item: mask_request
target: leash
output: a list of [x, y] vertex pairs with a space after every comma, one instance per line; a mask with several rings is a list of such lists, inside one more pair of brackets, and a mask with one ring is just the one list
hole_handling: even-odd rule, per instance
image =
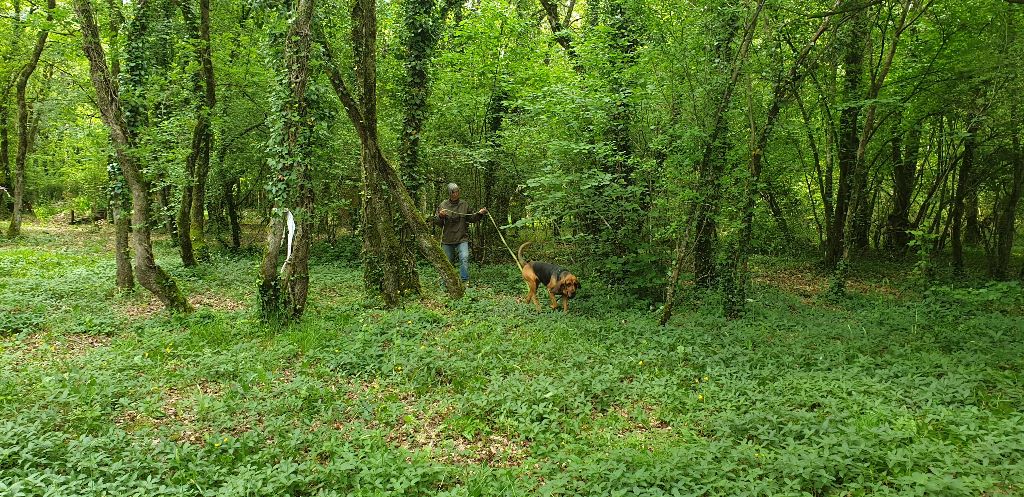
[[487, 213], [488, 218], [490, 219], [496, 230], [503, 244], [512, 256], [520, 270], [522, 271], [522, 266], [519, 261], [519, 259], [509, 246], [503, 236], [500, 229], [495, 221], [491, 215], [489, 211]]
[[[522, 270], [522, 266], [519, 261], [519, 260], [514, 251], [510, 247], [502, 234], [501, 228], [499, 227], [489, 211], [485, 214], [494, 226], [503, 244], [513, 258], [520, 270]], [[463, 214], [446, 209], [440, 209], [449, 216], [467, 217], [475, 215], [470, 213]]]

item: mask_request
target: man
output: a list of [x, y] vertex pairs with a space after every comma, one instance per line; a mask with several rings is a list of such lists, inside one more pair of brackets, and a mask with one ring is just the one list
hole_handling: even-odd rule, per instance
[[454, 183], [448, 183], [449, 198], [441, 203], [438, 209], [436, 217], [432, 218], [433, 222], [442, 227], [442, 235], [441, 239], [442, 247], [450, 262], [454, 265], [456, 261], [456, 253], [458, 254], [459, 270], [461, 279], [465, 284], [469, 279], [469, 237], [467, 229], [467, 223], [477, 222], [488, 212], [485, 207], [470, 215], [468, 202], [460, 200], [460, 187]]

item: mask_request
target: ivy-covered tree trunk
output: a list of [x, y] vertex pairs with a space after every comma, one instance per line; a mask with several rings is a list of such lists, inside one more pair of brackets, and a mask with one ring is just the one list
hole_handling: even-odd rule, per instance
[[9, 95], [6, 91], [0, 94], [0, 171], [3, 175], [2, 182], [0, 186], [3, 190], [0, 194], [0, 215], [6, 214], [9, 207], [10, 198], [9, 194], [13, 189], [13, 181], [10, 165], [9, 134], [8, 128], [9, 124], [9, 109], [7, 102]]
[[[176, 240], [183, 266], [186, 267], [195, 267], [198, 265], [190, 236], [190, 208], [192, 201], [193, 190], [192, 185], [194, 182], [195, 168], [190, 156], [186, 161], [184, 170], [185, 176], [185, 180], [182, 186], [182, 193], [177, 213], [176, 222], [178, 228], [176, 232], [172, 232], [172, 236], [177, 236]], [[165, 207], [166, 197], [161, 195], [161, 207]]]
[[[648, 181], [643, 176], [644, 170], [637, 167], [637, 151], [630, 132], [634, 117], [634, 90], [636, 83], [631, 75], [637, 64], [643, 26], [630, 2], [623, 0], [608, 0], [601, 5], [605, 10], [606, 24], [611, 30], [608, 46], [609, 71], [603, 76], [611, 91], [611, 106], [609, 110], [607, 139], [614, 154], [603, 164], [605, 172], [620, 180], [635, 198], [635, 202], [621, 203], [607, 216], [616, 230], [609, 232], [605, 230], [604, 220], [592, 224], [598, 227], [599, 245], [611, 247], [613, 257], [632, 257], [651, 248], [643, 244], [647, 227], [644, 221], [652, 203]], [[556, 38], [566, 39], [570, 33], [566, 30], [556, 33]], [[603, 193], [602, 198], [612, 198], [609, 194]]]
[[209, 256], [209, 250], [205, 240], [205, 212], [207, 179], [210, 171], [211, 153], [213, 144], [212, 113], [216, 104], [216, 89], [212, 59], [210, 32], [210, 7], [209, 0], [198, 0], [199, 11], [197, 20], [191, 1], [181, 2], [183, 17], [196, 51], [197, 69], [193, 77], [196, 103], [195, 108], [196, 121], [193, 131], [190, 151], [186, 161], [186, 169], [189, 181], [183, 188], [183, 195], [179, 217], [179, 228], [183, 246], [186, 238], [196, 259], [205, 261]]
[[860, 106], [856, 102], [862, 98], [861, 88], [865, 43], [868, 30], [865, 13], [859, 10], [852, 14], [851, 26], [845, 39], [845, 53], [842, 67], [845, 72], [844, 83], [844, 99], [847, 103], [840, 113], [838, 136], [837, 162], [839, 170], [838, 186], [833, 203], [834, 210], [830, 218], [826, 239], [825, 268], [835, 269], [843, 257], [848, 212], [852, 199], [857, 163], [857, 151], [860, 133]]
[[117, 163], [116, 158], [112, 156], [108, 170], [109, 193], [110, 205], [115, 232], [116, 287], [123, 291], [131, 291], [134, 286], [134, 277], [131, 262], [131, 255], [129, 249], [131, 202], [129, 191], [123, 173]]
[[405, 36], [404, 40], [405, 58], [404, 62], [405, 78], [402, 99], [403, 118], [402, 135], [399, 150], [399, 164], [402, 176], [414, 198], [419, 199], [424, 181], [424, 174], [419, 156], [420, 142], [424, 124], [428, 116], [428, 102], [430, 87], [430, 77], [429, 68], [431, 59], [444, 18], [454, 1], [444, 0], [446, 6], [435, 13], [435, 0], [410, 0], [403, 3], [404, 13]]
[[132, 217], [135, 266], [139, 283], [150, 291], [172, 312], [189, 312], [192, 308], [178, 288], [176, 282], [156, 264], [152, 248], [149, 222], [150, 218], [149, 183], [144, 177], [140, 167], [132, 153], [134, 138], [125, 121], [120, 100], [107, 67], [98, 29], [89, 0], [75, 0], [74, 8], [81, 27], [83, 42], [83, 50], [89, 62], [91, 80], [96, 92], [96, 98], [102, 119], [110, 131], [118, 163], [123, 170], [132, 196]]
[[166, 183], [166, 179], [163, 175], [158, 175], [156, 179], [156, 183], [165, 183], [163, 186], [156, 188], [156, 199], [158, 212], [156, 214], [156, 218], [151, 221], [155, 227], [163, 229], [169, 236], [172, 247], [180, 247], [179, 231], [177, 228], [177, 218], [176, 213], [172, 206], [172, 200], [173, 194], [171, 185]]
[[369, 289], [380, 292], [386, 306], [394, 307], [399, 304], [404, 285], [402, 275], [409, 271], [409, 262], [403, 259], [404, 252], [398, 238], [398, 233], [393, 224], [393, 214], [385, 201], [388, 196], [384, 182], [378, 175], [380, 158], [370, 149], [364, 146], [361, 155], [361, 166], [363, 174], [364, 193], [361, 204], [361, 224], [363, 240], [362, 253], [362, 261], [364, 284]]
[[[506, 100], [510, 97], [500, 84], [493, 91], [488, 103], [485, 115], [485, 137], [489, 152], [483, 166], [483, 205], [494, 212], [498, 219], [504, 219], [507, 214], [507, 205], [500, 205], [493, 209], [495, 197], [495, 188], [497, 184], [499, 172], [499, 162], [497, 156], [501, 147], [498, 136], [507, 111]], [[476, 230], [479, 238], [480, 260], [484, 260], [486, 253], [490, 246], [489, 239], [498, 239], [498, 234], [490, 223], [481, 223]]]
[[[299, 0], [291, 16], [291, 20], [285, 39], [284, 59], [285, 63], [284, 81], [279, 83], [281, 93], [278, 155], [274, 160], [271, 183], [274, 197], [274, 207], [268, 231], [267, 249], [261, 268], [261, 282], [259, 288], [261, 312], [265, 320], [290, 320], [300, 318], [304, 311], [308, 292], [308, 260], [311, 238], [313, 199], [308, 148], [312, 130], [308, 112], [306, 93], [309, 80], [309, 62], [311, 39], [311, 26], [314, 9], [314, 0]], [[278, 270], [282, 248], [285, 252], [285, 260]]]
[[[18, 146], [15, 159], [15, 171], [12, 216], [7, 235], [12, 238], [20, 235], [22, 220], [22, 209], [25, 192], [27, 151], [30, 145], [28, 123], [30, 110], [26, 95], [28, 81], [35, 70], [47, 40], [49, 32], [49, 28], [45, 27], [39, 32], [28, 62], [19, 71], [16, 84], [16, 95], [18, 110]], [[56, 7], [55, 0], [48, 0], [46, 26], [53, 21], [53, 11]]]
[[856, 175], [853, 196], [861, 198], [857, 203], [857, 210], [852, 213], [850, 246], [858, 253], [862, 253], [869, 248], [870, 231], [873, 214], [873, 202], [868, 201], [868, 197], [872, 195], [873, 190], [868, 180], [870, 172], [867, 164], [860, 164], [861, 171]]
[[[318, 38], [324, 49], [325, 65], [330, 81], [343, 105], [360, 138], [364, 159], [367, 151], [376, 155], [375, 159], [363, 161], [363, 165], [375, 167], [375, 171], [364, 171], [364, 179], [383, 179], [404, 219], [412, 231], [419, 251], [440, 274], [449, 295], [453, 298], [461, 298], [465, 290], [458, 274], [442, 251], [438, 242], [431, 234], [425, 220], [398, 174], [383, 155], [376, 137], [376, 119], [368, 114], [377, 112], [375, 105], [365, 105], [373, 102], [367, 98], [366, 86], [372, 86], [375, 94], [375, 67], [376, 7], [373, 0], [358, 0], [353, 9], [353, 42], [358, 61], [357, 72], [358, 84], [364, 88], [358, 103], [342, 78], [329, 43], [321, 32]], [[391, 220], [377, 212], [372, 226], [364, 226], [364, 231], [371, 230], [380, 238], [381, 228], [389, 225], [379, 223]], [[367, 195], [375, 195], [370, 190], [380, 187], [366, 183]], [[367, 127], [366, 123], [372, 123], [374, 127]]]
[[893, 186], [892, 209], [887, 219], [887, 224], [885, 232], [884, 245], [888, 251], [898, 255], [904, 254], [908, 246], [910, 223], [909, 218], [914, 187], [916, 180], [917, 161], [920, 147], [921, 129], [919, 123], [913, 123], [908, 131], [905, 147], [898, 131], [895, 135], [893, 141]]
[[723, 175], [727, 149], [728, 122], [725, 115], [730, 103], [739, 73], [733, 65], [735, 56], [732, 45], [740, 26], [737, 8], [722, 6], [717, 13], [717, 38], [714, 44], [714, 64], [721, 79], [718, 88], [711, 90], [714, 96], [712, 102], [716, 109], [704, 146], [702, 157], [697, 166], [697, 205], [694, 215], [695, 224], [693, 250], [695, 284], [699, 288], [713, 288], [717, 283], [718, 230], [717, 223], [722, 193], [721, 179]]
[[[403, 4], [405, 33], [403, 40], [405, 53], [404, 67], [405, 75], [402, 100], [403, 122], [398, 154], [399, 168], [404, 182], [418, 205], [426, 205], [426, 195], [422, 190], [425, 183], [425, 173], [420, 157], [420, 147], [423, 128], [429, 114], [428, 101], [430, 90], [430, 62], [445, 20], [451, 9], [460, 7], [455, 0], [442, 0], [439, 5], [433, 0], [411, 0]], [[405, 286], [412, 291], [418, 292], [418, 278], [413, 261], [401, 261], [399, 267], [409, 267], [403, 271], [405, 282], [398, 286]], [[406, 245], [413, 243], [413, 232], [401, 219], [397, 220], [401, 244]], [[381, 279], [375, 276], [366, 280], [370, 284]], [[377, 193], [387, 194], [383, 191]]]
[[238, 182], [236, 179], [232, 181], [224, 183], [224, 197], [231, 235], [231, 247], [239, 250], [241, 241], [241, 231], [239, 219], [239, 215], [237, 209], [233, 191]]
[[[5, 81], [0, 96], [0, 169], [4, 175], [0, 185], [4, 190], [0, 195], [0, 211], [4, 214], [13, 209], [11, 193], [14, 188], [14, 180], [10, 165], [10, 136], [9, 132], [10, 120], [10, 107], [9, 102], [10, 94], [14, 81]], [[10, 64], [15, 54], [19, 53], [24, 27], [22, 20], [21, 4], [19, 0], [15, 0], [10, 4], [13, 7], [10, 38], [10, 44], [8, 48], [7, 57], [0, 61], [0, 65]]]
[[[109, 205], [115, 229], [116, 288], [126, 292], [134, 289], [135, 281], [130, 252], [131, 198], [124, 174], [117, 162], [116, 156], [110, 156], [108, 162], [108, 189]], [[111, 51], [110, 62], [111, 81], [115, 92], [121, 93], [118, 83], [120, 72], [120, 56], [121, 42], [119, 34], [124, 20], [119, 2], [115, 0], [107, 0], [109, 12], [109, 29], [111, 34], [108, 45]]]
[[[554, 39], [564, 50], [575, 71], [580, 74], [585, 71], [573, 42], [571, 30], [569, 28], [573, 20], [575, 0], [570, 0], [566, 6], [564, 14], [559, 12], [560, 3], [552, 0], [540, 0], [541, 5]], [[608, 6], [596, 0], [591, 0], [587, 5], [587, 14], [590, 27], [596, 27], [599, 21], [599, 13]]]
[[950, 215], [950, 236], [952, 251], [952, 259], [954, 274], [964, 274], [963, 243], [963, 227], [966, 199], [970, 196], [970, 192], [973, 188], [974, 176], [973, 168], [974, 164], [977, 144], [977, 135], [979, 128], [976, 116], [971, 116], [967, 128], [967, 135], [964, 141], [964, 153], [958, 177]]
[[382, 158], [379, 154], [376, 97], [377, 76], [376, 71], [376, 5], [374, 0], [356, 0], [352, 9], [352, 38], [359, 107], [362, 111], [363, 130], [360, 136], [364, 191], [362, 215], [363, 227], [363, 239], [364, 277], [367, 287], [380, 290], [386, 304], [390, 307], [397, 306], [402, 292], [419, 293], [419, 279], [413, 254], [404, 248], [399, 240], [401, 222], [395, 219], [393, 194], [380, 176]]
[[1012, 184], [1001, 207], [1001, 212], [997, 212], [995, 231], [995, 257], [990, 267], [989, 273], [994, 279], [1003, 280], [1008, 278], [1012, 249], [1014, 244], [1017, 209], [1024, 191], [1024, 150], [1022, 150], [1020, 121], [1015, 108], [1011, 114], [1016, 125], [1011, 137], [1013, 160]]

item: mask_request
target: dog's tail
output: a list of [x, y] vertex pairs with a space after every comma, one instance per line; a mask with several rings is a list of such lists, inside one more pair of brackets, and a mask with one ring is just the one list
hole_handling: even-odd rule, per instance
[[522, 258], [522, 252], [524, 248], [532, 243], [533, 242], [527, 242], [523, 243], [518, 249], [517, 254], [517, 262], [518, 260], [520, 266], [526, 265], [526, 261]]

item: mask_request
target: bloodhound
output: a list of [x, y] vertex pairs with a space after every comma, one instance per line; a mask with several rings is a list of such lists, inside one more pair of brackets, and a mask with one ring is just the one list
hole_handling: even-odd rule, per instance
[[537, 294], [538, 285], [542, 284], [547, 288], [551, 303], [551, 309], [557, 309], [558, 305], [557, 296], [561, 297], [563, 312], [568, 312], [568, 300], [574, 297], [575, 293], [581, 288], [578, 278], [567, 270], [554, 264], [532, 261], [528, 262], [523, 259], [522, 254], [523, 249], [532, 242], [526, 242], [519, 247], [517, 257], [521, 267], [522, 277], [527, 284], [529, 291], [525, 302], [535, 302], [538, 312], [541, 308]]

